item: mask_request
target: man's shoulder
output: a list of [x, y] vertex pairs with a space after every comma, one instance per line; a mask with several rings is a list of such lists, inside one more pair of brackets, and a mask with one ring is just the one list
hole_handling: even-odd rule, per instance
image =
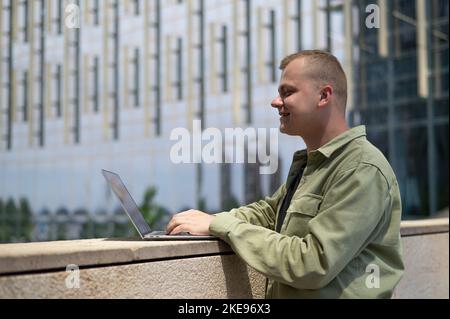
[[357, 139], [351, 142], [349, 146], [351, 148], [348, 153], [349, 157], [348, 162], [348, 169], [355, 168], [362, 166], [367, 165], [371, 166], [377, 169], [385, 178], [390, 187], [396, 180], [394, 172], [389, 162], [386, 158], [384, 154], [374, 145], [371, 142], [364, 138], [365, 139]]

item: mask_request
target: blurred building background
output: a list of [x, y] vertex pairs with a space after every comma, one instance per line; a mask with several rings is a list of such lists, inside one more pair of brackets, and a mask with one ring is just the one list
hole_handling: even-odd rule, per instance
[[304, 49], [322, 49], [330, 51], [341, 60], [349, 79], [348, 121], [352, 125], [367, 124], [368, 138], [383, 151], [395, 170], [402, 194], [404, 218], [422, 218], [448, 211], [448, 29], [449, 5], [447, 0], [210, 0], [74, 0], [0, 0], [0, 242], [132, 235], [133, 230], [100, 172], [104, 168], [119, 173], [151, 224], [162, 227], [170, 214], [191, 207], [217, 212], [250, 202], [275, 191], [286, 178], [293, 152], [305, 146], [300, 139], [279, 135], [278, 171], [272, 175], [259, 175], [259, 164], [174, 164], [170, 161], [171, 131], [178, 127], [192, 128], [193, 119], [201, 119], [203, 128], [214, 127], [221, 129], [239, 127], [278, 128], [278, 113], [270, 107], [270, 100], [276, 96], [279, 77], [278, 63], [286, 55]]

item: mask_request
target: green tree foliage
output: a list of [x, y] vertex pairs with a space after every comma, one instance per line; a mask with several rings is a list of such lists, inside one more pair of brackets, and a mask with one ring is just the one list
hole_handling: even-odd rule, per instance
[[[123, 222], [115, 219], [110, 221], [106, 216], [105, 222], [92, 219], [85, 209], [77, 209], [73, 217], [77, 220], [71, 220], [69, 212], [66, 208], [60, 207], [56, 212], [54, 219], [48, 220], [48, 232], [46, 240], [62, 240], [67, 239], [69, 223], [80, 223], [80, 238], [84, 238], [118, 236], [129, 236], [133, 234], [134, 228], [126, 217]], [[32, 212], [28, 200], [23, 198], [19, 200], [18, 206], [11, 197], [5, 202], [0, 199], [0, 243], [32, 241], [34, 225]], [[163, 229], [170, 216], [169, 211], [162, 206], [155, 203], [155, 197], [157, 192], [155, 187], [149, 187], [146, 191], [140, 209], [145, 219], [152, 229]], [[116, 209], [115, 214], [124, 214]]]
[[152, 229], [161, 229], [165, 227], [164, 223], [164, 219], [169, 216], [169, 211], [165, 208], [153, 202], [157, 192], [155, 187], [151, 186], [146, 191], [144, 194], [144, 198], [142, 203], [140, 209], [145, 219]]
[[223, 206], [221, 211], [228, 211], [234, 208], [236, 208], [240, 207], [240, 205], [237, 199], [233, 196], [230, 197], [224, 201]]
[[197, 200], [197, 209], [204, 212], [205, 211], [207, 210], [206, 203], [206, 199], [203, 197], [202, 197]]
[[33, 226], [32, 213], [27, 199], [23, 198], [21, 198], [19, 202], [19, 208], [21, 217], [19, 225], [18, 234], [21, 241], [31, 241], [32, 239]]
[[106, 210], [101, 209], [96, 212], [96, 215], [93, 222], [94, 230], [94, 237], [97, 238], [104, 238], [108, 237], [112, 235], [112, 226], [107, 213]]
[[84, 208], [79, 208], [74, 211], [73, 215], [73, 219], [74, 223], [79, 224], [80, 229], [79, 230], [79, 238], [81, 239], [85, 239], [92, 238], [93, 236], [93, 221], [90, 217], [89, 212]]
[[11, 197], [5, 203], [0, 199], [0, 242], [8, 243], [9, 242], [24, 242], [32, 240], [33, 226], [33, 219], [31, 210], [27, 199], [23, 198], [19, 199], [19, 205], [16, 205], [15, 201]]
[[62, 207], [60, 207], [56, 212], [56, 219], [54, 223], [54, 227], [56, 227], [56, 240], [63, 240], [67, 239], [67, 232], [69, 217], [69, 212], [66, 208]]
[[35, 240], [41, 241], [46, 240], [52, 240], [53, 222], [50, 210], [47, 208], [42, 208], [36, 218], [34, 226], [36, 230], [36, 235]]
[[0, 243], [2, 242], [6, 242], [5, 232], [6, 230], [6, 215], [5, 206], [2, 199], [0, 199]]
[[113, 217], [114, 222], [113, 227], [113, 232], [112, 236], [115, 237], [125, 237], [138, 236], [137, 232], [135, 230], [133, 225], [129, 219], [126, 215], [122, 207], [120, 206], [119, 206], [114, 210]]
[[2, 238], [4, 242], [14, 242], [18, 240], [16, 235], [17, 229], [19, 227], [18, 222], [20, 216], [16, 205], [13, 199], [9, 198], [4, 206], [4, 226], [2, 230]]

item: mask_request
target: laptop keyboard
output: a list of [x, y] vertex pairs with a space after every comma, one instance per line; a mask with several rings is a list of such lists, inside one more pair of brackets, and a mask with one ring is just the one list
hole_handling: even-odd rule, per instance
[[177, 234], [169, 235], [165, 232], [167, 231], [154, 231], [149, 234], [150, 235], [155, 235], [159, 236], [163, 235], [172, 236], [191, 236], [191, 234], [187, 232], [182, 232]]

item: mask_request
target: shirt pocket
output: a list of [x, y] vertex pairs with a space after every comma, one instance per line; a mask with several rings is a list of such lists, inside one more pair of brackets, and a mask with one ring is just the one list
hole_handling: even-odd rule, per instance
[[302, 195], [298, 198], [292, 199], [290, 205], [287, 210], [287, 221], [285, 229], [282, 233], [286, 235], [302, 237], [306, 236], [309, 232], [309, 221], [316, 216], [318, 212], [323, 199], [323, 196], [308, 193]]

